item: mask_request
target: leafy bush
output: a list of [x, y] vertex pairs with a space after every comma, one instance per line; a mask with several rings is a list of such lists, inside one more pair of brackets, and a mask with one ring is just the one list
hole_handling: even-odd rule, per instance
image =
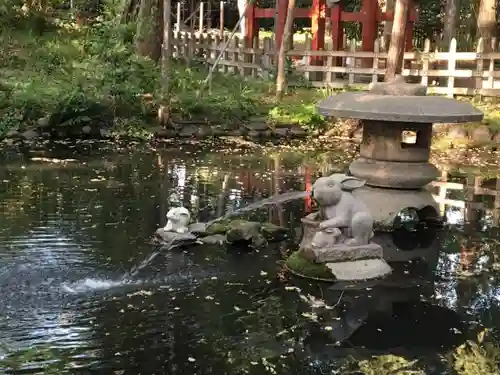
[[[106, 121], [113, 117], [134, 118], [153, 115], [160, 98], [160, 70], [154, 62], [137, 54], [133, 43], [134, 27], [109, 21], [98, 20], [91, 26], [75, 30], [71, 24], [59, 22], [59, 28], [55, 31], [39, 36], [33, 33], [25, 33], [22, 37], [14, 32], [2, 32], [2, 43], [7, 54], [0, 59], [0, 84], [6, 89], [0, 91], [0, 133], [13, 128], [31, 124], [42, 117], [49, 116], [51, 125], [69, 122], [73, 124], [91, 119], [103, 122], [102, 113], [111, 112]], [[174, 61], [170, 74], [173, 95], [171, 107], [184, 117], [216, 117], [222, 121], [233, 121], [245, 119], [255, 111], [255, 93], [243, 79], [216, 75], [212, 89], [212, 95], [205, 95], [202, 100], [196, 95], [206, 75], [205, 69], [199, 68], [189, 69]]]

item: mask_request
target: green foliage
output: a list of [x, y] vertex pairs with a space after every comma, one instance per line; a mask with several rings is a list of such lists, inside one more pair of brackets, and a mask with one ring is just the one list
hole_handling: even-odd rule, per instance
[[319, 114], [316, 107], [317, 101], [323, 97], [322, 92], [311, 89], [299, 89], [293, 92], [292, 92], [281, 102], [274, 105], [269, 111], [268, 115], [270, 120], [274, 121], [277, 125], [282, 124], [297, 124], [309, 131], [325, 130], [327, 123], [324, 117]]
[[112, 115], [128, 115], [152, 111], [147, 106], [146, 95], [155, 92], [158, 88], [158, 70], [152, 62], [135, 54], [132, 45], [126, 42], [130, 39], [130, 29], [126, 26], [119, 26], [106, 22], [98, 22], [91, 27], [80, 30], [67, 30], [68, 25], [62, 25], [57, 31], [46, 33], [41, 37], [31, 33], [3, 32], [1, 36], [5, 54], [0, 61], [0, 83], [4, 88], [3, 93], [0, 97], [0, 131], [15, 127], [31, 124], [41, 117], [49, 116], [51, 125], [59, 123], [86, 121], [90, 118], [101, 121], [106, 113], [102, 108], [107, 108]]
[[425, 375], [425, 371], [423, 369], [419, 369], [416, 365], [416, 361], [411, 361], [399, 356], [389, 354], [387, 355], [376, 356], [368, 360], [360, 361], [358, 364], [360, 372], [364, 375], [384, 375], [388, 374], [409, 375]]
[[[160, 68], [151, 59], [137, 55], [135, 44], [137, 25], [126, 25], [116, 22], [112, 16], [117, 12], [113, 2], [104, 5], [105, 15], [94, 18], [89, 26], [76, 27], [73, 13], [65, 12], [66, 18], [47, 16], [47, 10], [21, 9], [22, 3], [11, 0], [8, 7], [0, 6], [0, 14], [7, 15], [1, 24], [0, 43], [3, 53], [0, 59], [0, 135], [12, 129], [22, 130], [45, 122], [50, 132], [57, 132], [58, 126], [110, 125], [117, 124], [116, 132], [144, 139], [150, 138], [143, 126], [139, 126], [142, 120], [155, 116], [162, 97]], [[199, 91], [207, 75], [206, 65], [200, 64], [188, 68], [179, 61], [173, 61], [169, 73], [171, 93], [169, 108], [175, 116], [222, 124], [239, 123], [254, 115], [268, 115], [271, 120], [277, 123], [284, 122], [301, 125], [309, 129], [322, 128], [325, 120], [315, 112], [314, 103], [316, 96], [308, 93], [298, 106], [293, 92], [278, 105], [271, 98], [270, 81], [249, 81], [239, 76], [215, 73], [210, 85], [210, 94], [199, 95]], [[287, 72], [294, 76], [292, 64], [289, 60]], [[54, 1], [49, 3], [50, 7], [57, 5]]]
[[[91, 26], [78, 30], [66, 30], [72, 25], [62, 24], [58, 30], [39, 37], [31, 33], [24, 35], [2, 32], [2, 42], [8, 53], [0, 61], [0, 89], [0, 132], [19, 127], [28, 126], [41, 117], [49, 116], [51, 125], [63, 123], [72, 125], [86, 122], [90, 119], [101, 122], [118, 117], [136, 117], [152, 115], [160, 99], [160, 70], [150, 59], [136, 55], [133, 43], [134, 27], [107, 21], [98, 21]], [[222, 122], [243, 120], [255, 112], [258, 94], [252, 86], [239, 78], [216, 75], [212, 87], [213, 94], [199, 98], [197, 93], [207, 72], [201, 68], [189, 69], [175, 62], [170, 72], [173, 96], [171, 107], [184, 117], [215, 117]]]
[[458, 374], [469, 375], [495, 375], [500, 373], [500, 351], [499, 347], [487, 339], [488, 330], [484, 330], [479, 333], [476, 341], [469, 341], [457, 348], [453, 355], [454, 363], [454, 369]]

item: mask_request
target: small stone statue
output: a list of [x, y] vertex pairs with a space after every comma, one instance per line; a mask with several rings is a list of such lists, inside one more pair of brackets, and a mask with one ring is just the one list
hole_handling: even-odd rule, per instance
[[318, 230], [313, 238], [311, 245], [315, 247], [330, 247], [336, 244], [342, 244], [348, 246], [358, 246], [367, 245], [373, 236], [373, 219], [366, 206], [360, 201], [354, 198], [350, 192], [355, 189], [363, 186], [366, 182], [355, 177], [342, 174], [333, 174], [333, 175], [319, 178], [313, 185], [313, 197], [317, 202], [320, 207], [320, 213], [319, 218], [321, 221], [318, 226]]
[[166, 215], [167, 223], [163, 229], [165, 232], [186, 233], [189, 231], [188, 226], [191, 219], [190, 212], [186, 208], [182, 207], [174, 207], [169, 210]]
[[302, 219], [303, 235], [298, 251], [305, 260], [315, 263], [322, 263], [337, 280], [364, 280], [383, 277], [391, 273], [391, 267], [383, 260], [383, 249], [379, 244], [372, 242], [374, 235], [374, 220], [365, 204], [351, 193], [355, 189], [363, 187], [366, 181], [339, 173], [317, 179], [312, 188], [312, 195], [319, 206], [319, 210], [308, 215]]

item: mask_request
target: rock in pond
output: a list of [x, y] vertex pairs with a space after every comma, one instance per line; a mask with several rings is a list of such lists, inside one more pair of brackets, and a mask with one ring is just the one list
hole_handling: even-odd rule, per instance
[[188, 233], [178, 233], [171, 231], [167, 231], [163, 228], [157, 229], [156, 234], [167, 246], [172, 247], [191, 246], [197, 244], [216, 245], [242, 248], [246, 247], [254, 249], [260, 249], [264, 248], [268, 245], [268, 241], [281, 241], [287, 237], [287, 229], [270, 223], [262, 223], [238, 219], [233, 220], [223, 220], [211, 223], [203, 223], [199, 222], [188, 224]]
[[248, 246], [255, 249], [260, 249], [265, 247], [268, 245], [268, 241], [261, 232], [261, 224], [256, 222], [244, 221], [233, 221], [230, 225], [226, 233], [226, 244], [238, 246], [241, 245]]
[[287, 229], [271, 223], [263, 223], [238, 219], [233, 220], [223, 220], [210, 224], [206, 229], [205, 233], [208, 235], [225, 235], [227, 245], [248, 246], [252, 248], [259, 249], [267, 246], [269, 241], [271, 242], [284, 240], [287, 236]]
[[164, 228], [158, 228], [156, 232], [157, 236], [158, 236], [171, 248], [175, 247], [190, 246], [196, 244], [198, 240], [194, 234], [190, 233], [178, 233], [169, 231], [165, 231]]
[[211, 245], [224, 245], [226, 242], [226, 236], [222, 234], [213, 234], [215, 235], [211, 235], [204, 237], [200, 238], [199, 241], [204, 244]]

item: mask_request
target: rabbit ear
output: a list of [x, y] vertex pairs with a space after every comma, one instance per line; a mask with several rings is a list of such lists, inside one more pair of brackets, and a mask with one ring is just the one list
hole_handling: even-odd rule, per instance
[[347, 191], [351, 191], [361, 187], [365, 185], [366, 181], [367, 180], [362, 180], [352, 176], [344, 176], [344, 177], [340, 182], [342, 190]]

